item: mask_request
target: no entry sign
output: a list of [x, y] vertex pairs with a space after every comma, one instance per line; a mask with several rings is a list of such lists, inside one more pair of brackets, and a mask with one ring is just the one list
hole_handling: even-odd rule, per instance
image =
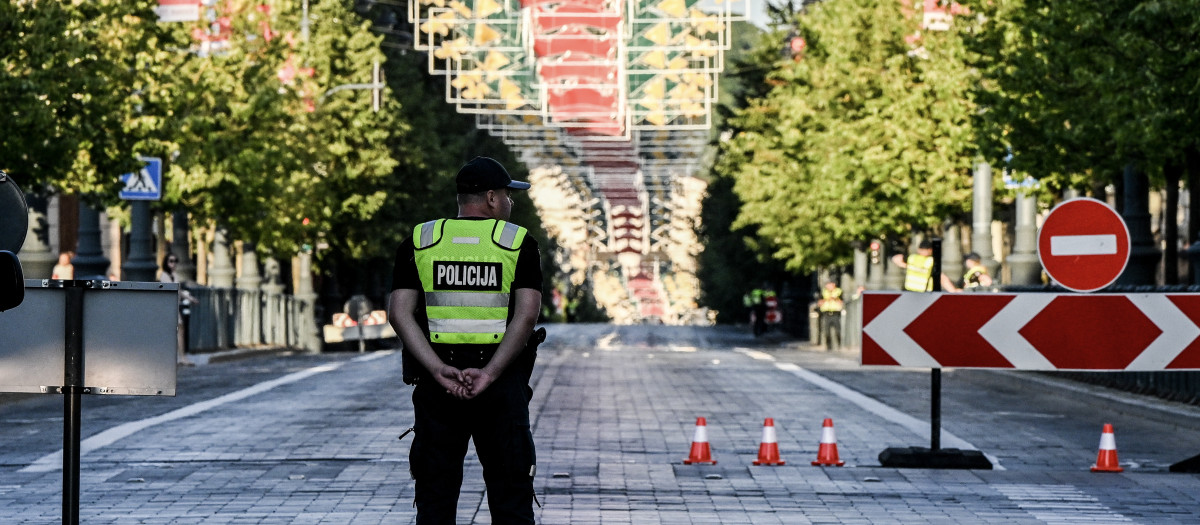
[[1089, 198], [1077, 198], [1060, 203], [1047, 216], [1038, 234], [1038, 254], [1040, 262], [1048, 275], [1065, 288], [1079, 292], [1089, 292], [1101, 289], [1113, 283], [1125, 269], [1130, 253], [1130, 238], [1125, 222], [1115, 211], [1102, 201]]

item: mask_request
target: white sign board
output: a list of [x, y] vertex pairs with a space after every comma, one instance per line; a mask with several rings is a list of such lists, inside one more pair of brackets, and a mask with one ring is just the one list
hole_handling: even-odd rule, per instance
[[158, 17], [158, 22], [162, 23], [167, 22], [181, 22], [198, 21], [200, 18], [200, 0], [159, 0], [159, 5], [155, 10]]

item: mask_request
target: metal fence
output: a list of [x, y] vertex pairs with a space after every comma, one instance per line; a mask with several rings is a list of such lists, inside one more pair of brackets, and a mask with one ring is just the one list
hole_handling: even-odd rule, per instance
[[306, 316], [313, 316], [313, 304], [290, 295], [252, 290], [196, 287], [188, 289], [194, 298], [187, 321], [188, 352], [209, 352], [227, 349], [267, 346], [288, 347], [303, 347], [306, 343], [302, 320]]

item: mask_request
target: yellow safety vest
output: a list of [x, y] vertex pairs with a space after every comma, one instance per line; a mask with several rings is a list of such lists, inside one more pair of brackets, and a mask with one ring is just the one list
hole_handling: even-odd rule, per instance
[[430, 341], [451, 344], [492, 344], [502, 342], [507, 325], [509, 301], [520, 248], [527, 233], [526, 229], [511, 223], [492, 219], [482, 220], [451, 220], [441, 219], [417, 225], [414, 230], [414, 257], [424, 294]]
[[840, 287], [836, 287], [832, 290], [825, 288], [821, 290], [823, 302], [821, 303], [820, 310], [822, 312], [839, 312], [843, 310], [842, 304], [840, 301], [842, 300], [843, 292]]
[[932, 270], [934, 262], [933, 257], [918, 254], [908, 255], [906, 263], [907, 267], [904, 288], [908, 291], [925, 292], [932, 291]]
[[986, 268], [982, 266], [976, 266], [967, 270], [966, 274], [964, 276], [964, 288], [976, 288], [982, 286], [979, 280], [979, 276], [987, 274]]

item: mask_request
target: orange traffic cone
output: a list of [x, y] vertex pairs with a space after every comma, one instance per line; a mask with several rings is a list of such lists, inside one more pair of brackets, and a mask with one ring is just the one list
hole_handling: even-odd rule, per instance
[[690, 451], [689, 457], [682, 462], [687, 465], [700, 463], [715, 464], [718, 463], [712, 459], [710, 447], [707, 436], [706, 425], [706, 421], [704, 417], [698, 417], [693, 440]]
[[822, 434], [819, 447], [817, 460], [813, 461], [811, 465], [818, 466], [844, 466], [844, 461], [839, 460], [833, 423], [831, 418], [825, 418], [823, 422]]
[[1102, 429], [1102, 434], [1100, 439], [1098, 456], [1096, 462], [1091, 468], [1091, 472], [1121, 472], [1124, 470], [1119, 465], [1114, 432], [1111, 424], [1105, 423]]
[[773, 418], [766, 418], [764, 422], [763, 435], [758, 454], [758, 459], [752, 462], [755, 465], [784, 465], [785, 461], [781, 460], [778, 447], [776, 432], [774, 426]]

